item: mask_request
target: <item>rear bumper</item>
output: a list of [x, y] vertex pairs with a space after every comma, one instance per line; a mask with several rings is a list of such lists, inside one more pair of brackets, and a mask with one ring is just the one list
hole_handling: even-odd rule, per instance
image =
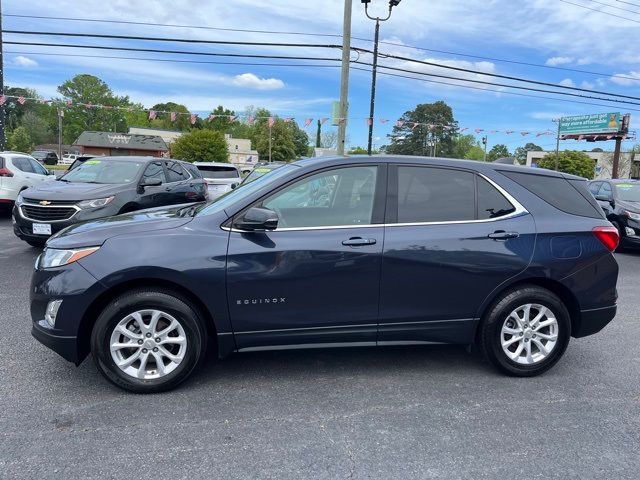
[[55, 352], [67, 360], [77, 365], [81, 362], [78, 355], [78, 348], [77, 337], [73, 336], [63, 336], [52, 333], [51, 329], [46, 328], [42, 324], [44, 320], [32, 323], [32, 336], [41, 343]]
[[613, 305], [611, 306], [581, 311], [580, 322], [577, 328], [572, 332], [572, 336], [578, 338], [594, 334], [601, 330], [615, 317], [617, 309], [617, 305]]

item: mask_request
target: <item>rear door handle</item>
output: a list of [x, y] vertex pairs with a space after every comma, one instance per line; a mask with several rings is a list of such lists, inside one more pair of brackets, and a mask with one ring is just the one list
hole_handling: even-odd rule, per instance
[[349, 239], [342, 241], [342, 244], [346, 246], [359, 246], [372, 245], [376, 244], [376, 239], [370, 238], [353, 237]]
[[503, 240], [520, 237], [518, 232], [517, 232], [495, 231], [495, 232], [488, 234], [488, 238], [494, 239], [497, 240]]

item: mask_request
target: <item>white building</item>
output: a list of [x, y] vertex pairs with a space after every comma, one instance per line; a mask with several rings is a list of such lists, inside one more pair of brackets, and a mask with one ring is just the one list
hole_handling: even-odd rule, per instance
[[[618, 178], [640, 178], [640, 155], [635, 155], [629, 152], [625, 152], [620, 154], [618, 173]], [[604, 179], [611, 178], [612, 165], [613, 161], [613, 152], [597, 152], [585, 151], [584, 153], [595, 160], [595, 179]], [[527, 154], [526, 165], [536, 167], [539, 160], [549, 154], [555, 154], [555, 151], [529, 151]]]

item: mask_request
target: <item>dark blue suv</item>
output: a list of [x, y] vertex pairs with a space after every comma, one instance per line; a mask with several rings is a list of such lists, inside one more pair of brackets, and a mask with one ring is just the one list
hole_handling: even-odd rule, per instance
[[612, 253], [620, 238], [580, 178], [545, 170], [449, 159], [384, 156], [302, 160], [279, 168], [210, 202], [146, 210], [71, 226], [50, 239], [38, 261], [31, 285], [31, 309], [34, 337], [77, 365], [92, 351], [99, 370], [116, 385], [139, 393], [168, 390], [187, 378], [202, 359], [208, 344], [214, 344], [219, 356], [255, 349], [329, 345], [478, 344], [491, 363], [507, 374], [530, 377], [550, 369], [563, 354], [571, 338], [595, 334], [615, 317], [618, 267]]

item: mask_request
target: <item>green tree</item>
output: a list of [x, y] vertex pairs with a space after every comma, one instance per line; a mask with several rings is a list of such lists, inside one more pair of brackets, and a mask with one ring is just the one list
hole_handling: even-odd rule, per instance
[[506, 145], [502, 144], [495, 144], [487, 154], [487, 161], [493, 161], [497, 159], [510, 156], [510, 153]]
[[480, 147], [479, 141], [471, 134], [465, 135], [459, 135], [454, 138], [453, 143], [452, 155], [454, 158], [465, 159], [470, 152], [476, 147]]
[[527, 153], [531, 151], [543, 151], [542, 147], [539, 146], [533, 143], [529, 142], [530, 143], [526, 143], [524, 147], [520, 147], [516, 148], [514, 152], [514, 156], [518, 162], [522, 165], [526, 164]]
[[191, 162], [197, 161], [216, 162], [229, 162], [229, 157], [227, 144], [222, 132], [204, 129], [196, 129], [179, 137], [172, 145], [171, 149], [172, 157]]
[[[112, 107], [121, 107], [129, 105], [128, 97], [116, 97], [107, 84], [97, 77], [86, 74], [80, 74], [65, 82], [58, 87], [58, 92], [66, 98], [73, 102], [72, 106], [66, 108], [65, 113], [63, 131], [63, 139], [65, 143], [72, 143], [84, 130], [109, 131], [116, 131], [125, 129], [124, 119], [120, 111]], [[113, 108], [96, 108], [86, 107], [85, 104], [109, 106]]]
[[307, 156], [309, 144], [309, 138], [306, 132], [299, 127], [295, 121], [290, 121], [287, 125], [291, 132], [292, 136], [292, 140], [294, 144], [295, 148], [295, 152], [297, 157], [303, 157]]
[[281, 119], [275, 118], [271, 130], [268, 125], [268, 118], [256, 120], [253, 142], [261, 160], [267, 160], [269, 157], [269, 134], [271, 133], [272, 142], [271, 145], [271, 157], [272, 161], [289, 161], [293, 160], [297, 157], [295, 145], [292, 132], [288, 124]]
[[12, 131], [8, 136], [7, 140], [8, 148], [9, 150], [27, 153], [31, 151], [33, 146], [33, 142], [26, 128], [22, 126], [19, 126]]
[[57, 141], [56, 134], [51, 129], [45, 118], [39, 115], [34, 111], [27, 111], [22, 117], [21, 122], [21, 126], [25, 128], [28, 133], [31, 140], [34, 145], [39, 145], [49, 143], [56, 143]]
[[[33, 110], [37, 104], [32, 101], [34, 100], [28, 100], [23, 104], [18, 103], [17, 98], [7, 98], [4, 108], [5, 110], [5, 125], [8, 130], [12, 130], [21, 125], [22, 117], [28, 112]], [[37, 92], [33, 89], [29, 88], [15, 87], [7, 87], [3, 93], [7, 96], [12, 97], [38, 98]]]
[[221, 105], [212, 110], [211, 114], [216, 116], [210, 121], [207, 120], [204, 124], [204, 128], [219, 131], [223, 133], [231, 133], [231, 131], [235, 122], [231, 120], [230, 116], [235, 116], [235, 112], [231, 110], [227, 109]]
[[[454, 118], [452, 108], [442, 101], [429, 104], [418, 104], [414, 110], [405, 112], [401, 118], [402, 126], [395, 125], [390, 136], [391, 142], [386, 151], [391, 154], [420, 155], [428, 155], [430, 149], [429, 142], [435, 140], [437, 147], [437, 156], [450, 157], [454, 156], [454, 145], [458, 130], [458, 125]], [[416, 123], [421, 124], [414, 127]]]
[[[559, 152], [558, 166], [558, 170], [562, 172], [580, 176], [589, 179], [594, 178], [595, 161], [586, 154], [582, 152], [566, 150]], [[554, 170], [556, 163], [556, 157], [555, 153], [549, 153], [537, 162], [539, 167]]]
[[[173, 102], [155, 104], [151, 109], [156, 112], [164, 112], [162, 113], [157, 113], [157, 117], [150, 121], [150, 127], [167, 130], [188, 131], [193, 127], [190, 122], [190, 117], [188, 108], [181, 104], [177, 104]], [[177, 113], [175, 121], [171, 122], [171, 112]]]
[[367, 154], [367, 149], [363, 147], [358, 146], [356, 147], [352, 147], [348, 152], [349, 155], [358, 155]]
[[484, 158], [484, 150], [481, 146], [477, 145], [475, 146], [474, 146], [466, 153], [464, 158], [469, 160], [473, 160], [482, 161]]
[[121, 114], [127, 129], [127, 131], [129, 127], [150, 127], [151, 125], [150, 121], [148, 118], [148, 113], [145, 109], [144, 105], [140, 103], [129, 103], [124, 109], [120, 111]]

